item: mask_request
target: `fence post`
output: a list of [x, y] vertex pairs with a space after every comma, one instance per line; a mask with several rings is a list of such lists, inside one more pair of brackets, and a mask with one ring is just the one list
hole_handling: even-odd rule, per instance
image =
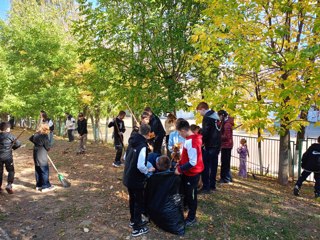
[[302, 175], [301, 174], [301, 167], [302, 153], [302, 144], [303, 140], [301, 139], [299, 142], [299, 154], [298, 169], [298, 176]]

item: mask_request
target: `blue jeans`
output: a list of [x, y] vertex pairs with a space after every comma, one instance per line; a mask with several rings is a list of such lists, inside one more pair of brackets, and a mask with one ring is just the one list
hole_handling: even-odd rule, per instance
[[51, 130], [48, 136], [49, 140], [49, 146], [52, 147], [53, 146], [54, 138], [53, 140], [53, 135], [54, 135], [52, 131]]
[[51, 187], [51, 185], [49, 181], [49, 167], [48, 165], [46, 166], [35, 166], [35, 173], [36, 183], [36, 187], [42, 188], [43, 189]]
[[215, 189], [216, 187], [216, 179], [218, 164], [218, 157], [220, 150], [219, 148], [203, 148], [202, 151], [204, 165], [204, 169], [201, 175], [202, 176], [203, 188], [201, 189], [206, 190]]

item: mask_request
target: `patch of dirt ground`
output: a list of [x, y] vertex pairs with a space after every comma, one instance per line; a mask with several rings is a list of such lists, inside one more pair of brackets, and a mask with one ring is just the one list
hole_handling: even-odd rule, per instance
[[[78, 141], [70, 143], [65, 139], [61, 138], [55, 138], [54, 146], [49, 154], [59, 170], [73, 185], [69, 188], [62, 187], [53, 168], [50, 165], [50, 182], [57, 187], [53, 192], [42, 193], [35, 190], [34, 164], [32, 154], [33, 144], [27, 140], [32, 135], [31, 131], [25, 131], [20, 140], [27, 146], [14, 151], [15, 174], [14, 194], [10, 195], [5, 192], [0, 195], [0, 239], [17, 239], [21, 240], [36, 239], [92, 239], [96, 240], [111, 239], [133, 239], [130, 235], [131, 229], [129, 225], [128, 193], [122, 183], [123, 168], [112, 168], [115, 152], [111, 145], [99, 145], [88, 142], [87, 147], [87, 153], [83, 155], [76, 155]], [[200, 239], [193, 237], [192, 233], [198, 231], [203, 233], [202, 239], [220, 239], [219, 235], [211, 235], [212, 231], [218, 233], [220, 229], [212, 229], [212, 223], [202, 224], [197, 228], [187, 231], [185, 237], [180, 237], [164, 232], [151, 223], [149, 233], [135, 239]], [[265, 182], [269, 190], [281, 195], [292, 196], [291, 187], [279, 187], [274, 183]], [[198, 212], [200, 221], [208, 210], [201, 202], [214, 202], [214, 194], [207, 196], [199, 196], [199, 205]], [[299, 211], [312, 207], [314, 211], [319, 210], [319, 205], [310, 197], [307, 202], [300, 199], [299, 203], [302, 207]], [[247, 187], [244, 183], [241, 192], [246, 191], [245, 187], [258, 193], [264, 188], [261, 181], [258, 186], [253, 182], [248, 182]], [[239, 191], [239, 184], [235, 183], [231, 186], [221, 187], [217, 193], [222, 194], [232, 191]], [[297, 204], [298, 199], [291, 203], [289, 199], [284, 206], [288, 209]], [[12, 134], [19, 135], [20, 129], [15, 129]], [[2, 189], [7, 181], [5, 174]], [[212, 212], [213, 220], [216, 216]]]

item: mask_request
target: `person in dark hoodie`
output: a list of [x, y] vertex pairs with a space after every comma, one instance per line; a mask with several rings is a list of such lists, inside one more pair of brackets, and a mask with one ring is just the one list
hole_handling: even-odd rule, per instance
[[218, 165], [218, 156], [220, 151], [221, 143], [221, 132], [219, 117], [215, 111], [211, 110], [206, 102], [200, 102], [196, 108], [202, 117], [203, 115], [202, 126], [202, 134], [203, 146], [202, 150], [204, 166], [204, 170], [201, 175], [203, 184], [203, 186], [199, 193], [207, 194], [210, 193], [210, 190], [216, 190], [216, 177]]
[[201, 149], [202, 145], [202, 136], [199, 134], [194, 134], [191, 130], [188, 121], [180, 119], [177, 123], [176, 128], [179, 133], [185, 139], [181, 156], [181, 159], [175, 169], [175, 174], [179, 175], [182, 174], [182, 184], [185, 203], [189, 210], [187, 216], [185, 220], [185, 226], [188, 227], [194, 225], [196, 222], [197, 198], [197, 188], [200, 177], [200, 175], [204, 168]]
[[220, 183], [228, 183], [232, 182], [232, 177], [230, 168], [231, 158], [231, 153], [233, 146], [233, 133], [234, 119], [231, 117], [229, 115], [225, 110], [219, 110], [218, 113], [221, 123], [221, 164], [220, 179]]
[[3, 170], [4, 165], [8, 173], [6, 190], [9, 194], [13, 194], [12, 184], [14, 181], [14, 173], [15, 175], [14, 167], [12, 151], [20, 147], [21, 145], [20, 141], [17, 140], [15, 136], [10, 133], [10, 123], [5, 122], [1, 122], [0, 125], [0, 193], [2, 192], [1, 185], [2, 187], [3, 171]]
[[112, 165], [115, 167], [120, 167], [121, 165], [121, 158], [124, 146], [123, 138], [123, 134], [126, 130], [123, 119], [125, 118], [126, 114], [124, 111], [120, 111], [117, 117], [112, 121], [108, 124], [108, 128], [114, 127], [113, 135], [114, 141], [114, 146], [116, 150], [116, 154], [115, 159]]
[[161, 149], [164, 137], [165, 137], [166, 133], [162, 124], [159, 118], [153, 113], [151, 108], [150, 107], [146, 107], [144, 110], [144, 111], [149, 113], [150, 117], [150, 122], [149, 124], [151, 128], [151, 132], [154, 133], [153, 148], [153, 152], [161, 155]]
[[55, 187], [50, 183], [49, 178], [48, 152], [50, 149], [49, 137], [48, 136], [50, 132], [49, 125], [46, 123], [41, 123], [38, 128], [37, 132], [28, 139], [34, 144], [33, 155], [35, 167], [36, 189], [38, 191], [47, 192], [55, 189]]
[[317, 140], [318, 142], [311, 145], [303, 155], [302, 159], [302, 163], [301, 165], [304, 170], [303, 171], [298, 179], [296, 183], [293, 191], [294, 195], [299, 196], [299, 194], [301, 187], [303, 183], [312, 172], [314, 173], [315, 184], [314, 186], [315, 198], [319, 199], [320, 197], [320, 135]]
[[129, 225], [133, 228], [132, 235], [134, 237], [147, 233], [150, 230], [145, 226], [147, 222], [142, 220], [142, 214], [144, 210], [144, 188], [147, 174], [155, 170], [153, 167], [147, 168], [147, 140], [149, 136], [150, 130], [150, 126], [148, 125], [142, 124], [139, 129], [139, 133], [133, 134], [129, 139], [129, 145], [124, 158], [125, 160], [125, 164], [123, 180], [123, 184], [127, 187], [129, 195], [130, 221]]
[[77, 125], [78, 125], [77, 129], [79, 136], [80, 140], [79, 145], [79, 149], [77, 153], [78, 154], [84, 154], [86, 150], [87, 132], [88, 134], [87, 125], [87, 120], [85, 118], [83, 113], [79, 113], [78, 118]]

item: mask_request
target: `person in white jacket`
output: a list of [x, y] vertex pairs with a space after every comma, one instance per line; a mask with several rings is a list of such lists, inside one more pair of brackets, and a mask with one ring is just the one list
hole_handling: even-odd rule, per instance
[[71, 114], [67, 113], [66, 112], [66, 117], [67, 117], [65, 125], [65, 129], [67, 132], [68, 137], [69, 141], [70, 142], [74, 141], [74, 136], [75, 124], [75, 120], [72, 116]]

